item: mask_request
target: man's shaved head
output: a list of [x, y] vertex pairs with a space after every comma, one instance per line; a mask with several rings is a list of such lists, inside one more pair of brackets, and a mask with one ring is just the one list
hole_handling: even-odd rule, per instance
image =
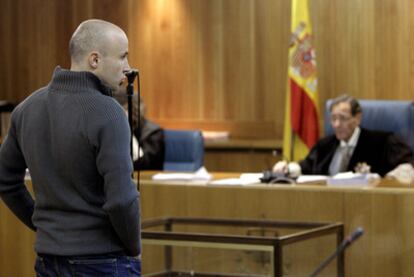
[[69, 43], [69, 49], [72, 61], [75, 62], [79, 62], [87, 55], [92, 51], [98, 51], [105, 56], [106, 46], [110, 41], [108, 34], [113, 31], [120, 32], [124, 32], [119, 27], [109, 22], [101, 20], [96, 19], [92, 19], [83, 22], [80, 24], [74, 33]]
[[71, 57], [71, 71], [88, 71], [94, 74], [101, 80], [103, 84], [115, 91], [119, 89], [120, 84], [125, 80], [125, 72], [130, 70], [128, 59], [128, 39], [124, 31], [120, 28], [112, 23], [101, 20], [91, 19], [81, 23], [72, 36], [69, 44], [69, 48]]

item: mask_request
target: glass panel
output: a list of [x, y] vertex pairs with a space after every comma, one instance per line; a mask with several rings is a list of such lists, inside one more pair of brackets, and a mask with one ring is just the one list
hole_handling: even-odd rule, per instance
[[[190, 242], [188, 247], [184, 246], [171, 246], [172, 259], [171, 260], [170, 274], [174, 273], [172, 276], [200, 276], [208, 275], [221, 276], [272, 276], [272, 270], [273, 266], [272, 259], [272, 252], [268, 251], [253, 250], [225, 249], [214, 247], [192, 247]], [[166, 271], [165, 257], [166, 247], [161, 245], [149, 245], [144, 242], [143, 255], [143, 276], [154, 276], [153, 273], [160, 273]], [[156, 276], [171, 276], [166, 274], [159, 274]]]

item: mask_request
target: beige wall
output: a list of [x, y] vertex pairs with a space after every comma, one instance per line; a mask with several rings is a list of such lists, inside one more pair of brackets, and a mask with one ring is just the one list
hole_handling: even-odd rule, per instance
[[[1, 40], [0, 63], [0, 100], [21, 101], [32, 91], [48, 82], [55, 65], [70, 66], [66, 47], [71, 34], [80, 21], [93, 17], [107, 19], [119, 25], [127, 31], [130, 39], [130, 64], [140, 69], [143, 95], [147, 104], [149, 117], [166, 127], [177, 128], [200, 128], [214, 130], [229, 130], [234, 137], [269, 138], [280, 138], [282, 134], [290, 15], [290, 0], [129, 0], [3, 0], [0, 12], [0, 36]], [[414, 9], [414, 2], [410, 0], [310, 0], [311, 17], [314, 26], [319, 74], [320, 107], [326, 99], [345, 91], [360, 98], [379, 99], [412, 99], [414, 84], [414, 67], [412, 49], [414, 42], [414, 18], [411, 14]]]

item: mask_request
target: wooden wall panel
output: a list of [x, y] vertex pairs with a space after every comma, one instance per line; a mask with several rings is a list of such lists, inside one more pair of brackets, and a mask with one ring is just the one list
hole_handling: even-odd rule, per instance
[[343, 1], [337, 0], [331, 1], [311, 0], [312, 17], [315, 29], [317, 56], [321, 97], [321, 102], [342, 92], [347, 92], [359, 98], [374, 99], [391, 99], [410, 100], [414, 98], [413, 94], [414, 69], [412, 48], [414, 37], [414, 19], [411, 15], [414, 5], [413, 1], [405, 0], [396, 1], [392, 0], [369, 0], [363, 1], [355, 0]]
[[123, 17], [124, 11], [127, 11], [128, 1], [106, 0], [99, 1], [91, 0], [70, 0], [66, 1], [48, 0], [2, 0], [0, 12], [0, 32], [1, 44], [0, 59], [1, 65], [0, 69], [1, 83], [0, 100], [6, 100], [14, 102], [20, 102], [32, 92], [42, 86], [46, 85], [50, 80], [52, 72], [57, 65], [67, 68], [71, 65], [68, 51], [68, 42], [73, 32], [80, 22], [86, 19], [94, 17], [110, 20], [123, 28], [127, 28], [127, 13]]
[[[130, 39], [130, 64], [140, 69], [142, 84], [142, 92], [148, 107], [148, 116], [165, 127], [174, 128], [201, 128], [209, 130], [231, 130], [231, 136], [249, 138], [281, 138], [283, 126], [287, 59], [287, 42], [289, 37], [290, 11], [290, 1], [274, 0], [106, 0], [12, 0], [3, 0], [0, 12], [0, 36], [1, 40], [0, 63], [0, 100], [21, 101], [31, 92], [49, 81], [52, 70], [56, 65], [69, 66], [68, 41], [76, 26], [83, 20], [94, 17], [112, 21], [125, 29]], [[376, 99], [412, 99], [414, 86], [414, 52], [410, 49], [414, 43], [414, 19], [410, 14], [414, 7], [414, 2], [409, 0], [330, 0], [310, 0], [311, 17], [314, 26], [319, 76], [320, 108], [326, 99], [347, 92], [359, 98]]]
[[[149, 116], [165, 126], [177, 128], [187, 121], [194, 128], [200, 128], [200, 124], [205, 125], [213, 125], [211, 129], [224, 130], [229, 123], [237, 126], [232, 135], [248, 137], [274, 137], [278, 135], [277, 129], [282, 127], [281, 122], [275, 119], [283, 117], [283, 109], [276, 109], [277, 98], [283, 99], [283, 94], [277, 94], [276, 89], [283, 90], [285, 81], [277, 83], [276, 69], [278, 64], [286, 64], [287, 44], [276, 43], [280, 36], [275, 36], [275, 31], [280, 29], [287, 41], [288, 31], [282, 32], [284, 24], [275, 25], [275, 19], [283, 18], [286, 22], [290, 19], [283, 15], [283, 9], [279, 9], [280, 3], [275, 1], [262, 1], [238, 0], [224, 1], [218, 0], [208, 1], [180, 0], [178, 1], [139, 1], [133, 2], [132, 8], [136, 16], [130, 19], [129, 32], [131, 47], [131, 63], [139, 67], [142, 80], [142, 92], [149, 109]], [[255, 133], [242, 127], [247, 124], [255, 124], [263, 126], [264, 132]]]
[[[102, 1], [33, 1], [26, 5], [26, 1], [20, 0], [15, 2], [7, 1], [2, 22], [1, 38], [13, 35], [13, 40], [6, 40], [3, 57], [6, 67], [2, 69], [2, 82], [6, 88], [0, 98], [19, 102], [34, 90], [48, 82], [53, 68], [58, 64], [68, 68], [67, 43], [74, 29], [82, 20], [92, 17], [107, 19], [123, 27], [130, 36], [131, 64], [140, 68], [143, 94], [147, 103], [150, 117], [166, 126], [174, 127], [188, 121], [193, 128], [200, 128], [200, 124], [214, 126], [209, 129], [227, 129], [227, 125], [236, 126], [230, 131], [237, 136], [251, 137], [279, 137], [282, 122], [275, 119], [283, 117], [283, 109], [275, 109], [274, 103], [283, 102], [283, 94], [275, 93], [276, 89], [283, 90], [285, 77], [281, 78], [275, 74], [279, 59], [269, 59], [277, 48], [281, 62], [286, 65], [286, 45], [275, 43], [280, 37], [273, 37], [274, 27], [272, 18], [283, 18], [288, 21], [288, 16], [275, 16], [275, 12], [283, 15], [280, 4], [270, 1], [257, 3], [249, 0], [237, 1]], [[258, 133], [243, 126], [257, 124], [262, 131]], [[286, 24], [278, 24], [280, 30]], [[18, 75], [26, 77], [23, 81]], [[284, 31], [285, 39], [289, 35]], [[21, 27], [14, 30], [15, 25]], [[16, 63], [12, 57], [17, 57]]]

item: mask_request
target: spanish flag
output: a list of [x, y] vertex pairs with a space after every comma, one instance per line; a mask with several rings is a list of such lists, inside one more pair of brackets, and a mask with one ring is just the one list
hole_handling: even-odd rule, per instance
[[316, 70], [315, 50], [313, 44], [312, 27], [310, 23], [308, 7], [308, 0], [292, 0], [292, 12], [291, 37], [289, 50], [288, 75], [286, 105], [283, 148], [284, 156], [291, 161], [295, 161], [303, 159], [319, 138], [319, 128], [318, 117], [319, 115]]

